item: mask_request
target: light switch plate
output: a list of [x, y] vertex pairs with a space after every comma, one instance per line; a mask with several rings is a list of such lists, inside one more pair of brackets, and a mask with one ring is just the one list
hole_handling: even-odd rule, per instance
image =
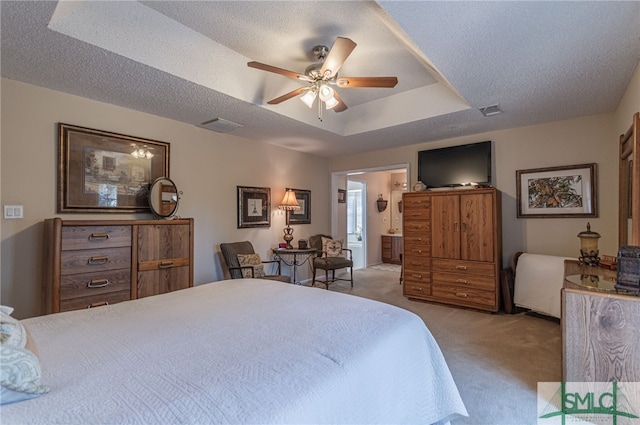
[[7, 219], [22, 219], [23, 217], [23, 206], [21, 205], [5, 205], [4, 208], [4, 218]]

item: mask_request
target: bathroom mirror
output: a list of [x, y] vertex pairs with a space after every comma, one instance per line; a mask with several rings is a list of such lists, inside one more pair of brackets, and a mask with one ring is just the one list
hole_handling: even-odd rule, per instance
[[170, 179], [166, 177], [160, 177], [154, 181], [150, 187], [149, 194], [149, 205], [152, 212], [157, 218], [163, 218], [168, 219], [175, 215], [177, 211], [181, 192], [178, 191], [174, 182]]

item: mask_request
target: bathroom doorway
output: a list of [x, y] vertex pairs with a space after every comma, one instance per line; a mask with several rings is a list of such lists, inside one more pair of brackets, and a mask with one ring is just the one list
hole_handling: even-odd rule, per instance
[[353, 268], [358, 269], [366, 267], [366, 244], [367, 232], [363, 231], [366, 227], [366, 184], [358, 181], [347, 179], [347, 248], [352, 250], [354, 264]]

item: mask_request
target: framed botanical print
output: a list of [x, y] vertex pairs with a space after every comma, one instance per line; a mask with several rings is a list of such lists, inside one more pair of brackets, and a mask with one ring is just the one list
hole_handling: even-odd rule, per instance
[[596, 163], [523, 170], [516, 170], [517, 190], [518, 218], [583, 217], [597, 217], [597, 184]]

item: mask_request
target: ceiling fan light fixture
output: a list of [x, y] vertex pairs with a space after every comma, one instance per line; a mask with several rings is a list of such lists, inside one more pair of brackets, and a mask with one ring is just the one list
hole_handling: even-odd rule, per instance
[[376, 87], [381, 88], [394, 88], [397, 83], [397, 77], [346, 77], [338, 78], [338, 72], [357, 44], [346, 37], [337, 37], [330, 51], [326, 46], [315, 46], [312, 52], [319, 62], [310, 64], [306, 69], [304, 75], [297, 72], [291, 71], [255, 61], [251, 61], [247, 63], [249, 67], [278, 74], [290, 78], [307, 82], [308, 86], [298, 88], [266, 102], [269, 105], [276, 105], [298, 96], [307, 107], [312, 108], [317, 97], [318, 118], [321, 122], [324, 109], [331, 109], [335, 112], [342, 112], [349, 108], [333, 86], [344, 88]]
[[334, 99], [335, 101], [334, 93], [335, 93], [334, 89], [325, 84], [323, 84], [320, 89], [319, 92], [319, 96], [322, 101], [326, 102], [330, 100], [330, 99]]
[[331, 109], [338, 105], [339, 103], [337, 99], [334, 98], [336, 97], [332, 97], [325, 101], [326, 109]]
[[300, 97], [300, 100], [306, 105], [310, 108], [312, 107], [317, 95], [316, 91], [314, 90], [308, 90], [304, 95]]

